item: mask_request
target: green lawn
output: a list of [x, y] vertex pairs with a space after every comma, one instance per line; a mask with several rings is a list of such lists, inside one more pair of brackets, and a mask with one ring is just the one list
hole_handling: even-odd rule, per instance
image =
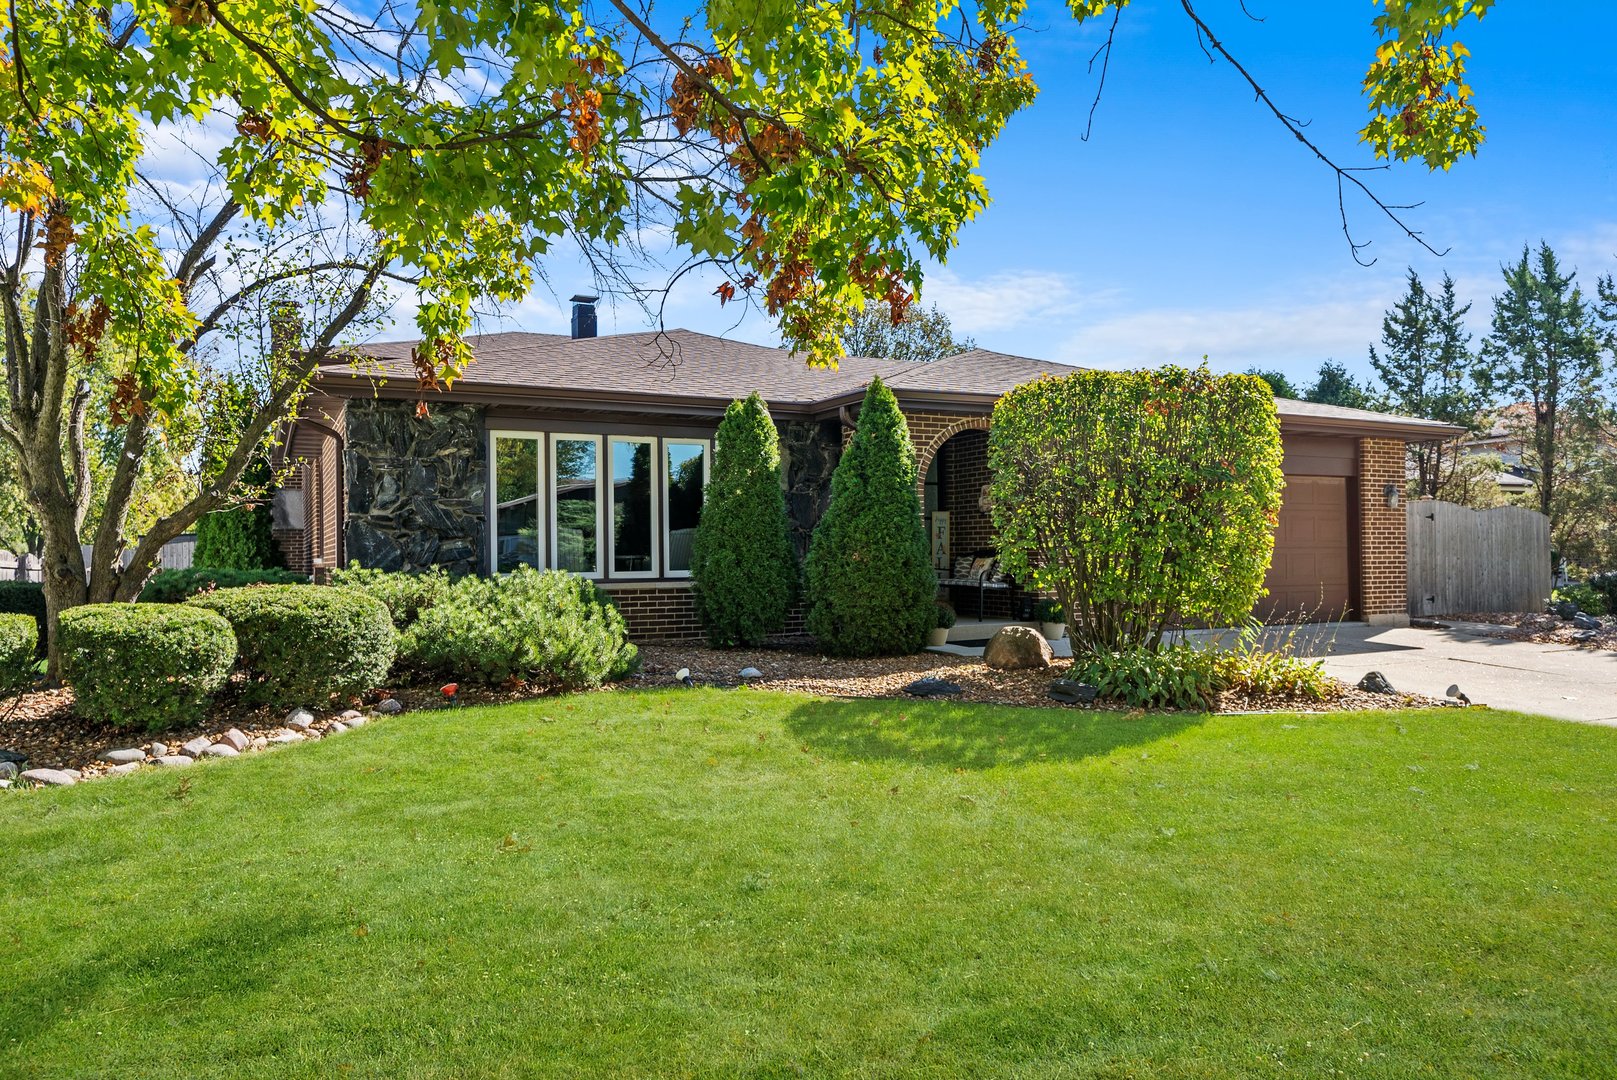
[[0, 1072], [31, 1077], [933, 1076], [937, 1077], [1610, 1076], [1617, 1058], [1617, 731], [1484, 711], [1318, 716], [1145, 717], [891, 701], [833, 702], [760, 691], [593, 694], [513, 706], [405, 716], [308, 747], [0, 800]]

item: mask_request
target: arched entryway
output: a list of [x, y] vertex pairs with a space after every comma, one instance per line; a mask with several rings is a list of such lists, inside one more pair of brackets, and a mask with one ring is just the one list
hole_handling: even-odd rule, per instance
[[[932, 538], [933, 562], [940, 578], [968, 577], [973, 559], [990, 556], [997, 548], [989, 505], [988, 420], [985, 416], [962, 419], [937, 433], [918, 456], [920, 494], [927, 534]], [[983, 618], [1004, 620], [1022, 617], [1023, 590], [1008, 582], [998, 587], [948, 586], [948, 596], [962, 618], [977, 618], [980, 604]]]

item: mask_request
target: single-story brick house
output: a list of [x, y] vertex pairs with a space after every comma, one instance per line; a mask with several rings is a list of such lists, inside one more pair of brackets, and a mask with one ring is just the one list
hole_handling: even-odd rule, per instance
[[[488, 573], [526, 563], [586, 573], [614, 595], [638, 638], [698, 637], [690, 591], [689, 554], [718, 421], [729, 402], [756, 389], [766, 398], [780, 432], [788, 505], [801, 550], [828, 499], [829, 481], [870, 377], [879, 374], [897, 395], [916, 447], [929, 530], [939, 511], [949, 514], [949, 557], [993, 548], [992, 526], [983, 506], [988, 420], [997, 397], [1017, 384], [1072, 367], [978, 349], [925, 365], [848, 357], [836, 371], [811, 368], [787, 352], [681, 330], [595, 337], [593, 306], [578, 303], [574, 336], [500, 332], [472, 340], [476, 362], [448, 393], [429, 394], [429, 415], [416, 419], [417, 391], [408, 342], [366, 346], [360, 365], [334, 364], [318, 371], [310, 396], [283, 438], [281, 452], [295, 468], [276, 502], [277, 536], [290, 566], [309, 573], [354, 561], [379, 568]], [[1447, 437], [1456, 429], [1434, 422], [1280, 399], [1286, 486], [1265, 614], [1406, 622], [1404, 513], [1401, 506], [1406, 442]], [[986, 597], [990, 617], [1024, 617], [1028, 598], [1017, 586]]]

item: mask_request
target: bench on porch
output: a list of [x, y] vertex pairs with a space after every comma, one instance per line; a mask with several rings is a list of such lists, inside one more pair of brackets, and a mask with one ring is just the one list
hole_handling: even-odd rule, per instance
[[977, 590], [977, 617], [980, 622], [984, 615], [984, 603], [987, 590], [1010, 591], [1013, 587], [1013, 583], [997, 571], [997, 552], [985, 549], [957, 559], [952, 576], [938, 578], [939, 587], [958, 587], [971, 588]]

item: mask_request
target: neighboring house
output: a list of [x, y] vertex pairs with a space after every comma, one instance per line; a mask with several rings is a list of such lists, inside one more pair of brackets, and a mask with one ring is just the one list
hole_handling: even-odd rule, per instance
[[[585, 573], [613, 593], [637, 637], [694, 638], [699, 632], [689, 591], [690, 548], [718, 422], [730, 401], [758, 389], [768, 402], [780, 433], [789, 510], [800, 551], [825, 507], [831, 477], [869, 379], [878, 373], [896, 393], [915, 441], [925, 513], [948, 512], [951, 557], [994, 547], [985, 501], [987, 429], [996, 398], [1018, 384], [1073, 367], [978, 349], [925, 365], [848, 357], [837, 370], [814, 369], [790, 353], [680, 330], [595, 337], [593, 307], [577, 304], [574, 336], [503, 332], [471, 340], [477, 361], [449, 392], [427, 394], [428, 414], [416, 420], [417, 387], [408, 342], [367, 346], [360, 366], [326, 366], [282, 445], [297, 466], [277, 500], [277, 533], [290, 566], [313, 571], [350, 562], [389, 569], [490, 573], [525, 563]], [[1263, 614], [1361, 618], [1380, 623], [1406, 622], [1404, 513], [1400, 502], [1406, 441], [1451, 437], [1458, 430], [1435, 422], [1281, 399], [1287, 485]], [[989, 596], [989, 615], [1018, 615], [1026, 596], [1017, 587]]]
[[1517, 403], [1505, 407], [1495, 419], [1489, 430], [1462, 441], [1459, 445], [1461, 452], [1468, 455], [1493, 454], [1498, 456], [1501, 466], [1497, 479], [1501, 492], [1509, 496], [1532, 491], [1536, 485], [1533, 471], [1523, 463], [1527, 433], [1531, 430], [1531, 404]]

